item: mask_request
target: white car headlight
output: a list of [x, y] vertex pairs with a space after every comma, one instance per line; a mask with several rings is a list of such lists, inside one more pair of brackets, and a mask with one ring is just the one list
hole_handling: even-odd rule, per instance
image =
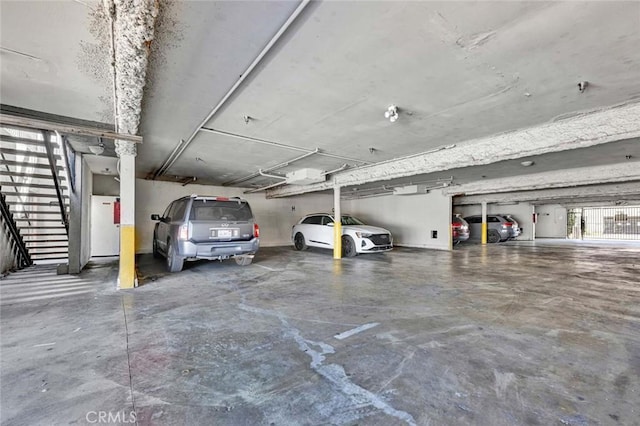
[[366, 238], [371, 237], [372, 234], [370, 233], [361, 232], [357, 232], [355, 233], [358, 238]]

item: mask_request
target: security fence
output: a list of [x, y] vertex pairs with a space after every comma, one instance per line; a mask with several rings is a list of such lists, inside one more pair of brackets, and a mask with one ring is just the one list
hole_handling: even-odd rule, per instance
[[625, 240], [640, 240], [640, 206], [627, 206], [625, 207], [596, 207], [569, 209], [568, 211], [567, 234], [568, 238], [581, 239], [602, 239]]

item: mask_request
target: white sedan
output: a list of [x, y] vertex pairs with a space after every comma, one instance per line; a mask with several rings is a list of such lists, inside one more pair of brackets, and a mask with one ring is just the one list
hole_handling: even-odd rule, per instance
[[[393, 248], [393, 241], [391, 233], [383, 228], [366, 225], [355, 217], [344, 214], [341, 218], [342, 226], [342, 246], [343, 256], [352, 257], [360, 253], [388, 251]], [[333, 249], [334, 233], [334, 217], [327, 213], [318, 213], [305, 216], [292, 228], [292, 239], [296, 250], [303, 250], [309, 247], [317, 247]]]

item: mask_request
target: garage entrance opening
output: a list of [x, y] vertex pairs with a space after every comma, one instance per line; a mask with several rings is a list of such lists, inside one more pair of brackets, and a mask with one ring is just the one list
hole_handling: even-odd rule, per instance
[[593, 207], [569, 209], [567, 217], [567, 237], [571, 239], [595, 239], [618, 240], [640, 240], [640, 206], [627, 206], [623, 207]]

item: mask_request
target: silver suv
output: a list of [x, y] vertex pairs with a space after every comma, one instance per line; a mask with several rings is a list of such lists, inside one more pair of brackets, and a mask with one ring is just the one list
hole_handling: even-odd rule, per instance
[[173, 201], [161, 216], [157, 214], [151, 215], [151, 219], [156, 221], [153, 238], [153, 253], [155, 257], [165, 256], [169, 272], [182, 271], [184, 261], [191, 261], [200, 259], [221, 260], [233, 257], [238, 265], [249, 265], [259, 247], [259, 228], [254, 218], [250, 207], [247, 201], [238, 197], [224, 197], [192, 195]]
[[[490, 243], [496, 243], [508, 240], [512, 234], [512, 223], [507, 221], [502, 215], [487, 215], [487, 241]], [[482, 215], [467, 216], [463, 219], [468, 222], [470, 230], [470, 240], [481, 240], [482, 224]]]

